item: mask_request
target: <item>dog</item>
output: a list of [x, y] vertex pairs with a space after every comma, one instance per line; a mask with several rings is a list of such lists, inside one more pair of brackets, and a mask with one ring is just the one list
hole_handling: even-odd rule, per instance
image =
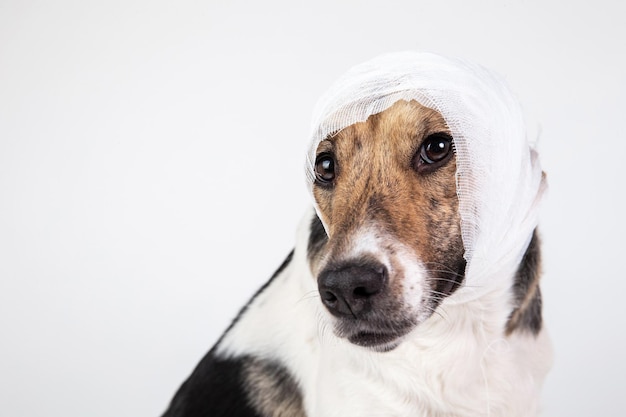
[[458, 173], [460, 140], [441, 111], [412, 99], [392, 99], [385, 109], [326, 135], [315, 143], [311, 160], [311, 191], [315, 203], [299, 226], [294, 249], [266, 284], [256, 293], [176, 393], [163, 417], [230, 416], [234, 417], [469, 416], [533, 416], [539, 414], [540, 388], [551, 362], [550, 342], [542, 320], [542, 301], [540, 289], [540, 240], [534, 226], [524, 240], [522, 251], [503, 278], [481, 285], [478, 292], [469, 280]]

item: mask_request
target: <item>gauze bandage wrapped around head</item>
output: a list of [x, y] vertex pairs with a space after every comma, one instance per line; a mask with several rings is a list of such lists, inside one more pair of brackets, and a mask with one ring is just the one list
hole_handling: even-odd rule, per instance
[[453, 138], [457, 168], [456, 176], [462, 236], [467, 264], [464, 285], [453, 297], [456, 302], [470, 301], [495, 288], [504, 286], [514, 273], [528, 245], [538, 221], [538, 207], [545, 185], [537, 155], [529, 146], [521, 110], [516, 100], [500, 77], [477, 65], [461, 60], [451, 59], [429, 53], [403, 52], [384, 55], [354, 67], [343, 76], [321, 97], [314, 111], [310, 146], [307, 159], [307, 171], [309, 186], [313, 185], [315, 156], [318, 144], [329, 136], [354, 123], [365, 121], [369, 116], [383, 111], [399, 100], [414, 100], [441, 113], [449, 128]]

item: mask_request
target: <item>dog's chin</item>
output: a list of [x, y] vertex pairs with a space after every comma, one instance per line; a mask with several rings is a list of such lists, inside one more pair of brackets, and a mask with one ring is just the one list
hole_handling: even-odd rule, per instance
[[394, 350], [402, 341], [404, 334], [385, 333], [366, 331], [360, 331], [346, 337], [350, 343], [378, 352], [388, 352]]
[[347, 340], [352, 344], [358, 346], [377, 352], [388, 352], [393, 350], [401, 344], [407, 335], [414, 329], [417, 324], [415, 320], [406, 319], [392, 322], [381, 322], [355, 321], [348, 323], [336, 323], [336, 335]]

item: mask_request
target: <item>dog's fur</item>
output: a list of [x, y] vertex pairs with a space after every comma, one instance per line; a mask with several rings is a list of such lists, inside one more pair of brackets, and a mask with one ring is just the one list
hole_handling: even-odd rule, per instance
[[[441, 114], [413, 102], [399, 101], [387, 110], [342, 130], [319, 144], [317, 155], [333, 160], [332, 172], [319, 172], [313, 191], [318, 210], [308, 213], [300, 227], [296, 247], [267, 284], [261, 288], [176, 394], [164, 417], [219, 416], [297, 417], [404, 416], [536, 416], [540, 387], [550, 362], [550, 346], [542, 325], [539, 280], [539, 239], [534, 235], [515, 276], [510, 277], [508, 288], [495, 288], [477, 300], [461, 303], [446, 303], [447, 299], [463, 289], [465, 264], [455, 179], [456, 165], [453, 151], [434, 163], [424, 159], [424, 147], [429, 139], [450, 135]], [[320, 170], [330, 167], [319, 162]]]

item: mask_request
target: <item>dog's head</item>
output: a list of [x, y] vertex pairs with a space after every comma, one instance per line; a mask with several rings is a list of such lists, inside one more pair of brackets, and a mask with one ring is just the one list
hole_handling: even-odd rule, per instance
[[317, 213], [311, 229], [308, 252], [312, 272], [317, 281], [321, 301], [328, 312], [336, 334], [356, 344], [378, 350], [391, 350], [419, 324], [431, 316], [442, 302], [460, 303], [508, 290], [538, 222], [538, 207], [545, 185], [537, 155], [528, 143], [519, 103], [500, 77], [475, 64], [425, 53], [403, 52], [381, 56], [352, 68], [320, 99], [314, 113], [307, 171]]
[[314, 169], [315, 175], [313, 192], [321, 219], [326, 227], [326, 232], [317, 233], [318, 241], [311, 240], [309, 255], [323, 305], [334, 317], [336, 333], [355, 344], [379, 350], [390, 350], [410, 331], [434, 312], [441, 300], [453, 292], [463, 280], [465, 265], [455, 180], [456, 166], [452, 136], [440, 113], [412, 101], [398, 101], [388, 109], [371, 116], [364, 122], [354, 124], [323, 140], [317, 147]]

